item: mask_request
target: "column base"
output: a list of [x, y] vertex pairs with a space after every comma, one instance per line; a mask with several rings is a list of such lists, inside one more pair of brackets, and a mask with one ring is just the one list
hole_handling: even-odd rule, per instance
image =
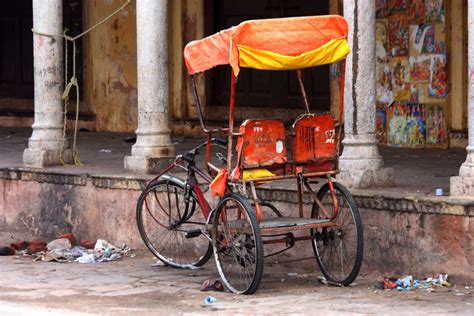
[[382, 168], [375, 170], [360, 170], [354, 169], [350, 170], [345, 170], [341, 171], [341, 173], [337, 175], [336, 179], [344, 185], [349, 188], [361, 189], [377, 187], [390, 187], [394, 186], [394, 174], [392, 168]]
[[453, 196], [467, 196], [474, 197], [474, 177], [468, 177], [456, 176], [450, 178], [450, 195]]
[[124, 167], [126, 171], [131, 172], [135, 174], [154, 174], [160, 172], [164, 168], [171, 164], [176, 157], [153, 157], [131, 156], [126, 156], [124, 159]]
[[[33, 149], [25, 149], [23, 153], [23, 163], [28, 166], [37, 167], [43, 167], [56, 166], [61, 164], [60, 157], [60, 150], [55, 150]], [[67, 148], [64, 152], [64, 163], [72, 163], [73, 159], [72, 158], [72, 150]]]

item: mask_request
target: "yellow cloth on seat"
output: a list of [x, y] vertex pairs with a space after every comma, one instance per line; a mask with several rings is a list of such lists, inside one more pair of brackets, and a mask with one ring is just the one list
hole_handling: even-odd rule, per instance
[[259, 178], [272, 177], [276, 175], [266, 169], [254, 169], [250, 170], [244, 170], [243, 173], [243, 179], [245, 180], [249, 180], [257, 178]]

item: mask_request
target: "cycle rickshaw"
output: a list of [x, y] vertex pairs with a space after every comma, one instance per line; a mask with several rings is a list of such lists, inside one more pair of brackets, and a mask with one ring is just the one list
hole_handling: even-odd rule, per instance
[[[339, 171], [338, 162], [341, 139], [343, 107], [344, 67], [345, 58], [351, 50], [347, 42], [348, 25], [342, 16], [314, 16], [247, 21], [203, 39], [191, 42], [185, 47], [184, 56], [192, 84], [201, 126], [208, 139], [204, 143], [181, 155], [150, 182], [140, 196], [137, 207], [137, 221], [140, 233], [146, 245], [153, 254], [167, 265], [182, 268], [200, 267], [214, 254], [216, 264], [223, 283], [232, 293], [251, 294], [257, 290], [263, 273], [264, 245], [284, 243], [289, 248], [299, 241], [311, 243], [316, 260], [323, 274], [328, 280], [344, 285], [352, 283], [359, 273], [363, 252], [363, 236], [361, 218], [354, 199], [345, 187], [332, 180]], [[238, 128], [234, 128], [236, 80], [241, 67], [266, 70], [296, 70], [306, 112], [298, 117], [288, 133], [281, 119], [247, 119]], [[231, 65], [231, 77], [229, 112], [229, 126], [225, 128], [207, 128], [204, 122], [203, 113], [196, 87], [194, 75], [220, 65]], [[339, 114], [337, 120], [329, 114], [310, 113], [300, 69], [342, 62]], [[258, 197], [256, 186], [267, 182], [296, 179], [299, 210], [299, 216], [284, 216], [284, 212]], [[206, 184], [219, 199], [216, 207], [211, 207], [205, 197], [197, 176]], [[221, 165], [217, 166], [211, 162], [211, 149], [214, 145], [226, 147], [227, 156], [218, 155]], [[195, 162], [200, 150], [205, 150], [204, 168], [199, 168]], [[175, 168], [187, 172], [181, 178], [170, 173]], [[310, 214], [305, 214], [303, 207], [308, 207], [304, 200], [309, 195]], [[313, 188], [316, 181], [326, 182], [317, 191]], [[224, 139], [215, 136], [225, 135]]]

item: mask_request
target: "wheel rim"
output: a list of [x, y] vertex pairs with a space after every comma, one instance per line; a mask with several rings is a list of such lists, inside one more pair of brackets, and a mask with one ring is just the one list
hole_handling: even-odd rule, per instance
[[[313, 242], [315, 251], [322, 271], [330, 280], [346, 285], [352, 282], [354, 271], [357, 265], [358, 257], [357, 259], [358, 249], [358, 230], [355, 218], [351, 206], [346, 198], [340, 191], [336, 189], [336, 195], [339, 206], [339, 213], [335, 220], [335, 226], [312, 231], [316, 238]], [[322, 197], [321, 201], [328, 210], [330, 215], [333, 213], [334, 207], [332, 200], [330, 191], [328, 189]], [[318, 217], [321, 218], [322, 212], [318, 212]]]
[[224, 283], [232, 292], [242, 294], [247, 292], [254, 282], [257, 271], [257, 264], [258, 253], [257, 240], [255, 236], [255, 231], [252, 222], [249, 217], [242, 204], [233, 199], [224, 199], [216, 214], [218, 221], [214, 221], [213, 242], [215, 256], [218, 269]]
[[197, 229], [205, 229], [205, 222], [200, 208], [197, 202], [190, 196], [187, 211], [183, 188], [169, 183], [163, 183], [154, 187], [146, 193], [142, 201], [139, 217], [141, 221], [141, 230], [142, 236], [147, 246], [159, 259], [172, 266], [181, 267], [194, 266], [200, 263], [206, 255], [210, 246], [209, 241], [204, 235], [192, 238], [186, 238], [186, 232]]

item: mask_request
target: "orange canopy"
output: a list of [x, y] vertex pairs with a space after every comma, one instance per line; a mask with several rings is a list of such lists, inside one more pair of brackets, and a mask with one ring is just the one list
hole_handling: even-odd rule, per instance
[[282, 70], [305, 68], [335, 62], [346, 57], [350, 50], [347, 42], [348, 28], [347, 23], [343, 17], [334, 15], [328, 16], [317, 16], [254, 20], [246, 21], [238, 25], [203, 39], [189, 42], [184, 49], [184, 56], [188, 72], [192, 74], [205, 71], [219, 65], [230, 64], [237, 77], [240, 67], [245, 67], [261, 69]]

